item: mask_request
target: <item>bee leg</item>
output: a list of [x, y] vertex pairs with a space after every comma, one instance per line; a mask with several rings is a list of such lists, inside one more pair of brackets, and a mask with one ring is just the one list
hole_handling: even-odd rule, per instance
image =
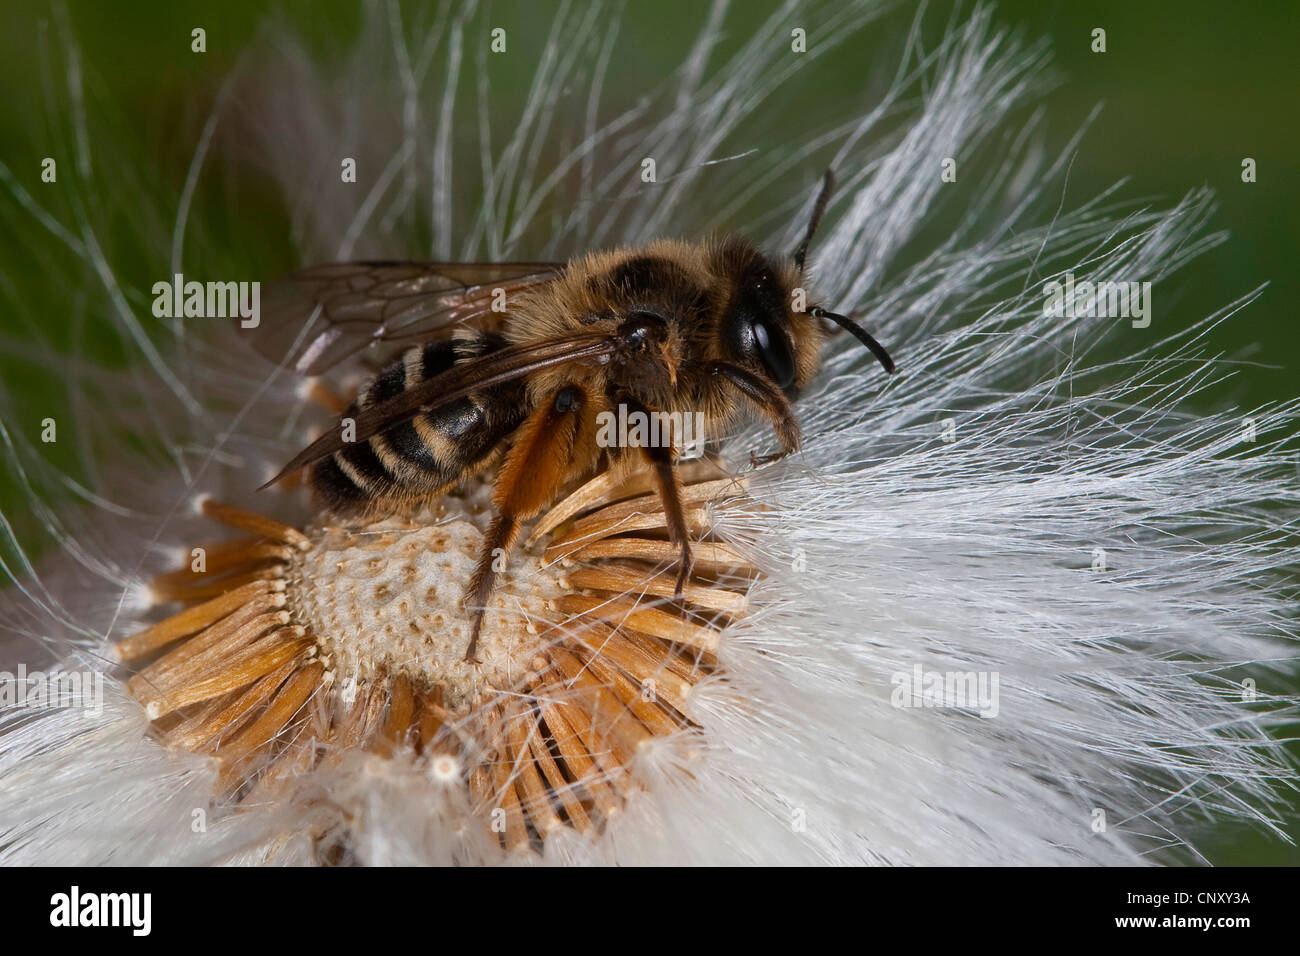
[[493, 520], [485, 537], [483, 548], [467, 589], [465, 600], [466, 607], [472, 609], [473, 616], [471, 640], [465, 656], [466, 661], [478, 663], [476, 656], [478, 642], [487, 609], [487, 603], [500, 570], [504, 569], [507, 557], [514, 544], [519, 528], [519, 520], [513, 515], [498, 514]]
[[730, 363], [716, 361], [709, 364], [709, 372], [724, 379], [757, 405], [770, 421], [782, 446], [782, 451], [776, 454], [758, 457], [751, 455], [751, 462], [756, 466], [785, 457], [799, 449], [801, 442], [801, 430], [790, 401], [781, 390], [769, 381]]
[[[692, 569], [693, 561], [689, 534], [682, 505], [681, 488], [676, 469], [676, 450], [672, 439], [657, 445], [641, 447], [641, 451], [652, 469], [663, 508], [670, 542], [680, 550], [679, 566], [674, 595], [674, 600], [680, 600]], [[652, 414], [638, 401], [626, 395], [620, 398], [629, 407], [629, 411], [639, 411], [649, 420]]]
[[675, 600], [681, 600], [685, 583], [689, 579], [693, 563], [693, 557], [681, 497], [681, 488], [675, 466], [675, 453], [672, 447], [646, 447], [643, 451], [653, 470], [665, 516], [670, 542], [680, 549], [679, 566], [674, 595]]
[[578, 437], [586, 396], [578, 387], [566, 386], [556, 391], [551, 401], [541, 405], [519, 426], [495, 484], [493, 498], [497, 513], [485, 537], [483, 548], [465, 595], [465, 605], [475, 613], [471, 640], [464, 660], [476, 661], [477, 646], [492, 589], [517, 536], [521, 522], [536, 515], [555, 495], [572, 471], [574, 450]]
[[771, 453], [761, 456], [751, 451], [750, 458], [751, 467], [755, 469], [767, 464], [775, 462], [787, 457], [788, 452], [783, 451], [781, 452]]

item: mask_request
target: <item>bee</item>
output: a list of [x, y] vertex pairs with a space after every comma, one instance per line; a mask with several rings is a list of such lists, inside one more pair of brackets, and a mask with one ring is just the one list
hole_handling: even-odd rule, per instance
[[800, 448], [800, 426], [791, 404], [818, 372], [825, 321], [850, 332], [891, 373], [895, 365], [883, 346], [850, 319], [816, 305], [801, 309], [807, 252], [834, 186], [828, 170], [800, 245], [789, 258], [769, 256], [738, 235], [704, 241], [658, 240], [641, 247], [598, 252], [563, 263], [472, 264], [368, 262], [321, 265], [301, 271], [269, 290], [257, 343], [264, 355], [313, 376], [373, 343], [406, 343], [407, 349], [362, 386], [338, 423], [298, 454], [264, 488], [303, 468], [320, 503], [336, 514], [367, 512], [439, 496], [482, 469], [503, 449], [492, 497], [495, 510], [464, 599], [474, 625], [465, 657], [472, 662], [501, 555], [512, 549], [523, 523], [540, 513], [566, 486], [603, 465], [648, 468], [662, 502], [671, 543], [678, 552], [677, 599], [691, 571], [691, 552], [676, 468], [681, 450], [673, 440], [650, 447], [601, 447], [597, 425], [602, 413], [701, 414], [706, 436], [725, 435], [750, 408], [768, 419], [781, 449], [754, 462], [780, 459]]

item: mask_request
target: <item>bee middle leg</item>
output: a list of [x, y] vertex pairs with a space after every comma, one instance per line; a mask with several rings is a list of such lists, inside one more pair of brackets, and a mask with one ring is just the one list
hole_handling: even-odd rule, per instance
[[465, 595], [465, 607], [474, 614], [471, 640], [465, 656], [466, 661], [476, 661], [477, 646], [490, 597], [499, 572], [516, 540], [521, 523], [535, 515], [550, 502], [570, 475], [587, 397], [578, 387], [566, 386], [557, 390], [550, 401], [540, 405], [519, 427], [494, 486], [493, 499], [497, 513], [485, 537], [483, 547]]
[[680, 600], [684, 590], [684, 586], [691, 573], [693, 562], [690, 539], [681, 498], [681, 486], [677, 475], [675, 450], [670, 446], [658, 447], [649, 447], [642, 449], [653, 470], [665, 516], [670, 542], [680, 549], [679, 568], [675, 586], [674, 599]]
[[[669, 434], [667, 441], [638, 447], [640, 452], [652, 470], [663, 509], [670, 542], [680, 550], [679, 563], [674, 595], [675, 600], [681, 599], [686, 581], [690, 578], [693, 562], [689, 532], [682, 503], [681, 486], [676, 470], [677, 452], [674, 442], [681, 437]], [[618, 396], [620, 403], [625, 404], [631, 412], [639, 412], [649, 421], [653, 413], [634, 397], [625, 394]]]

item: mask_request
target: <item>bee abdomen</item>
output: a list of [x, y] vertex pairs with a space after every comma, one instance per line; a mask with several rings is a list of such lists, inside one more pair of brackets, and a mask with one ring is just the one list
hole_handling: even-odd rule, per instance
[[[339, 511], [359, 511], [376, 499], [438, 493], [459, 481], [512, 431], [522, 418], [520, 386], [509, 384], [461, 399], [432, 412], [422, 413], [320, 461], [312, 470], [311, 484], [329, 508]], [[370, 406], [392, 398], [462, 361], [483, 355], [503, 345], [498, 338], [481, 334], [464, 339], [433, 342], [413, 348], [386, 366], [360, 390], [356, 401], [344, 414], [345, 419]]]

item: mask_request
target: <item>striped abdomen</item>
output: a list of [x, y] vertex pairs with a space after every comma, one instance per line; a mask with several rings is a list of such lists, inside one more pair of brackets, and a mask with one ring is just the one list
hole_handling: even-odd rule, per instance
[[[317, 463], [311, 470], [310, 482], [329, 508], [343, 512], [361, 510], [377, 498], [409, 498], [435, 494], [458, 482], [518, 426], [523, 417], [522, 385], [513, 382], [457, 401], [445, 407], [404, 421], [365, 441], [358, 442]], [[433, 342], [407, 350], [362, 387], [343, 418], [354, 418], [361, 409], [394, 397], [417, 384], [450, 369], [458, 361], [474, 358], [502, 347], [501, 339], [481, 334], [471, 338]]]

